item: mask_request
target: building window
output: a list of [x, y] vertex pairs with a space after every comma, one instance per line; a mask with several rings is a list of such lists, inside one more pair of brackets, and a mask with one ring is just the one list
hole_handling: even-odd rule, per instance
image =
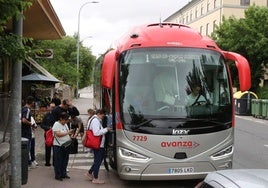
[[207, 12], [209, 12], [210, 4], [210, 0], [208, 0], [207, 3]]
[[204, 8], [202, 3], [201, 5], [201, 15], [205, 14], [204, 13]]
[[200, 34], [203, 35], [203, 26], [200, 26]]
[[218, 7], [217, 6], [217, 0], [214, 0], [214, 8]]
[[192, 21], [192, 9], [190, 12], [190, 21]]
[[250, 0], [240, 0], [240, 5], [243, 6], [249, 6], [250, 4]]
[[196, 7], [195, 12], [195, 18], [199, 17], [198, 16], [198, 7]]
[[182, 18], [179, 18], [179, 23], [183, 24], [182, 23]]
[[206, 35], [207, 37], [210, 33], [209, 32], [209, 23], [207, 23], [206, 26]]
[[189, 21], [189, 17], [187, 12], [186, 17], [186, 23], [190, 22]]
[[216, 21], [215, 19], [213, 22], [213, 33], [216, 29], [216, 25], [217, 27]]

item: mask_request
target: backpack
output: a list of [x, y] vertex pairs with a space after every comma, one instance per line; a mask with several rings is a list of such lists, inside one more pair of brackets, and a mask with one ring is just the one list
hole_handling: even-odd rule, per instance
[[53, 146], [53, 142], [54, 138], [52, 128], [49, 129], [49, 130], [45, 132], [45, 142], [46, 146], [50, 146], [49, 147]]

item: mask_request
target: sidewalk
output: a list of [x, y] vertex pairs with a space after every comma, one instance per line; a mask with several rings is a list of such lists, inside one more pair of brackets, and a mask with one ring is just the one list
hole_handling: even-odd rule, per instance
[[[27, 184], [20, 186], [23, 188], [33, 188], [37, 187], [42, 188], [62, 188], [60, 187], [69, 188], [76, 188], [74, 187], [80, 188], [93, 187], [96, 186], [90, 182], [83, 174], [88, 171], [79, 169], [71, 168], [68, 174], [72, 179], [65, 179], [61, 182], [54, 179], [54, 170], [53, 166], [48, 167], [44, 166], [45, 162], [44, 152], [45, 148], [44, 143], [44, 131], [39, 126], [36, 133], [36, 159], [39, 164], [37, 168], [28, 170], [28, 179]], [[73, 104], [77, 107], [80, 112], [80, 116], [84, 122], [87, 118], [87, 112], [88, 108], [92, 108], [92, 97], [89, 97], [91, 95], [83, 95], [81, 92], [80, 96], [81, 98], [73, 99]], [[99, 177], [106, 180], [106, 184], [102, 185], [103, 188], [110, 187], [111, 180], [115, 178], [110, 176], [115, 176], [110, 173], [104, 170], [100, 170]], [[83, 97], [88, 97], [84, 98]]]

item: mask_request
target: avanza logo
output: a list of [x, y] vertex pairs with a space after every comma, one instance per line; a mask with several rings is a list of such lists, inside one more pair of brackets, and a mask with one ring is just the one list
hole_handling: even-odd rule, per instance
[[196, 142], [192, 141], [173, 141], [169, 142], [161, 142], [161, 147], [173, 147], [188, 148], [194, 148], [199, 146], [200, 144]]

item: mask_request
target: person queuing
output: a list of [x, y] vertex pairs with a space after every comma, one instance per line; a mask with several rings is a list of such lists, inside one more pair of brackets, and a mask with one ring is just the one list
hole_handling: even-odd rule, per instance
[[70, 115], [79, 116], [80, 114], [80, 113], [77, 108], [73, 105], [71, 100], [69, 99], [64, 99], [60, 105], [55, 107], [52, 111], [53, 119], [54, 117], [54, 122], [58, 121], [59, 120], [59, 116], [62, 112], [66, 112], [70, 117]]
[[105, 111], [102, 109], [98, 110], [97, 110], [95, 115], [89, 120], [88, 129], [90, 129], [92, 130], [94, 135], [97, 136], [102, 136], [101, 144], [99, 149], [93, 149], [94, 155], [94, 161], [91, 167], [87, 173], [85, 174], [91, 181], [92, 179], [92, 183], [97, 184], [101, 184], [106, 183], [102, 180], [101, 180], [98, 178], [100, 166], [104, 158], [105, 151], [104, 148], [105, 137], [104, 135], [112, 128], [108, 127], [104, 128], [102, 126], [102, 121], [105, 115]]
[[31, 121], [32, 127], [31, 125], [32, 133], [31, 144], [30, 149], [30, 153], [31, 167], [34, 168], [39, 165], [36, 160], [35, 153], [35, 141], [36, 143], [35, 136], [35, 132], [37, 128], [37, 126], [36, 122], [33, 117], [31, 117]]
[[61, 181], [64, 179], [70, 179], [70, 178], [67, 174], [66, 170], [68, 165], [69, 157], [69, 153], [67, 149], [61, 146], [65, 143], [70, 140], [70, 135], [72, 135], [74, 130], [70, 130], [67, 125], [68, 120], [69, 116], [66, 112], [62, 112], [59, 116], [59, 120], [55, 122], [52, 128], [54, 136], [53, 145], [53, 149], [54, 167], [55, 179]]
[[[64, 99], [60, 105], [55, 107], [52, 111], [52, 115], [54, 120], [54, 122], [58, 121], [61, 113], [63, 112], [67, 113], [68, 116], [72, 115], [77, 116], [81, 115], [80, 114], [79, 110], [72, 104], [72, 100], [68, 99]], [[69, 119], [66, 123], [68, 124], [69, 123]], [[69, 154], [68, 156], [67, 155], [69, 161]], [[54, 161], [54, 158], [53, 159]]]
[[[89, 122], [89, 121], [91, 118], [95, 113], [96, 112], [92, 109], [90, 108], [87, 110], [88, 114], [88, 118], [86, 124], [87, 126]], [[93, 150], [89, 148], [88, 148], [87, 152], [86, 157], [93, 158]]]
[[26, 99], [26, 104], [22, 107], [21, 112], [21, 136], [28, 139], [28, 151], [29, 155], [28, 162], [29, 167], [32, 168], [35, 166], [33, 165], [32, 164], [30, 158], [30, 153], [32, 134], [32, 127], [31, 116], [32, 118], [31, 108], [35, 107], [34, 106], [34, 97], [30, 96], [29, 95]]
[[[44, 138], [46, 141], [46, 131], [48, 131], [51, 127], [52, 129], [52, 127], [54, 123], [54, 119], [52, 115], [52, 111], [55, 107], [55, 103], [51, 102], [49, 106], [48, 111], [44, 116], [41, 123], [41, 128], [44, 129]], [[45, 166], [51, 166], [50, 160], [51, 158], [51, 148], [53, 147], [45, 145]]]
[[74, 138], [78, 138], [77, 137], [79, 133], [82, 139], [84, 132], [83, 122], [82, 119], [78, 116], [73, 115], [71, 114], [70, 124], [70, 128], [73, 129], [75, 134], [74, 133]]
[[51, 101], [53, 103], [57, 106], [59, 106], [61, 103], [61, 99], [60, 101], [59, 94], [56, 92], [55, 92]]

